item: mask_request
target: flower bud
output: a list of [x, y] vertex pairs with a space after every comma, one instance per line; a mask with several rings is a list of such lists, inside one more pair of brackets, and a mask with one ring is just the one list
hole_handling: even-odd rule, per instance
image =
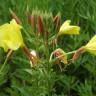
[[66, 20], [61, 26], [59, 31], [58, 36], [60, 35], [67, 34], [79, 34], [80, 28], [79, 26], [70, 25], [71, 21], [70, 20]]
[[42, 16], [38, 16], [37, 23], [38, 32], [42, 35], [44, 35], [44, 32], [43, 21], [41, 17]]

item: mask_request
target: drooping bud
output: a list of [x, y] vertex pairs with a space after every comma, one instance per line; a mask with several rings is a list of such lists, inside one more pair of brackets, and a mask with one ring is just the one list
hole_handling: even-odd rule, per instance
[[19, 18], [15, 13], [15, 11], [14, 13], [11, 9], [9, 10], [12, 16], [16, 21], [18, 24], [21, 24], [21, 22]]
[[34, 63], [34, 59], [36, 59], [36, 57], [32, 54], [30, 52], [28, 48], [27, 47], [23, 47], [23, 49], [26, 55], [32, 63], [32, 64], [36, 64]]

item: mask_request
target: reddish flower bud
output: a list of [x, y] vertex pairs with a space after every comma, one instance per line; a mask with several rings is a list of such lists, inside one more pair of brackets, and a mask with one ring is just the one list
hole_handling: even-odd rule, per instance
[[16, 21], [18, 24], [21, 24], [21, 22], [17, 15], [16, 16], [15, 12], [13, 12], [10, 8], [10, 12], [12, 16]]
[[30, 14], [30, 12], [26, 12], [26, 14], [28, 19], [29, 25], [30, 23], [33, 29], [34, 29], [35, 25], [35, 19], [34, 15]]
[[38, 31], [42, 36], [44, 33], [43, 21], [41, 17], [42, 16], [38, 16], [37, 25]]
[[31, 13], [28, 11], [24, 14], [26, 14], [28, 21], [29, 24], [30, 22], [30, 17]]
[[33, 29], [35, 28], [35, 19], [34, 15], [30, 15], [30, 22]]

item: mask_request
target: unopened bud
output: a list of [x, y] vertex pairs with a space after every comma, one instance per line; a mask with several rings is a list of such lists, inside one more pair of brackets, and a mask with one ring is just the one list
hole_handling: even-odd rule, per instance
[[35, 28], [35, 19], [34, 15], [30, 14], [30, 12], [26, 12], [26, 14], [28, 19], [29, 25], [30, 23], [33, 29]]
[[44, 33], [43, 21], [41, 17], [42, 16], [38, 16], [37, 25], [38, 31], [42, 36]]

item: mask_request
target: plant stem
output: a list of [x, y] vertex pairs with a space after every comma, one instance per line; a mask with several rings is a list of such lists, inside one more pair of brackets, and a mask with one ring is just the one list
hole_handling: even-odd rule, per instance
[[0, 74], [1, 74], [3, 70], [6, 65], [8, 58], [7, 56], [6, 58], [3, 65], [2, 66], [0, 70]]
[[76, 51], [77, 50], [66, 53], [67, 55], [72, 54], [76, 52]]
[[5, 60], [3, 65], [2, 66], [0, 70], [0, 74], [1, 74], [4, 68], [5, 67], [9, 57], [12, 53], [12, 52], [11, 48], [8, 52], [8, 53]]

